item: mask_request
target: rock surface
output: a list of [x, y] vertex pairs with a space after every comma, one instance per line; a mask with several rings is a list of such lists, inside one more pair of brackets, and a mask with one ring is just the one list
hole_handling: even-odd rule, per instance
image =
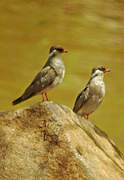
[[70, 109], [65, 106], [56, 104], [52, 102], [45, 102], [43, 103], [39, 103], [30, 107], [24, 109], [12, 111], [4, 112], [0, 112], [0, 180], [124, 180], [124, 159], [122, 154], [115, 145], [108, 137], [104, 132], [97, 127], [91, 122], [87, 120], [83, 119], [75, 114]]

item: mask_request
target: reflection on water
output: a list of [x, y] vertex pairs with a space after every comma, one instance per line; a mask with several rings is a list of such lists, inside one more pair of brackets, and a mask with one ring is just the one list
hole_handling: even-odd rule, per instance
[[64, 104], [72, 108], [77, 95], [87, 82], [92, 68], [97, 65], [104, 65], [113, 70], [112, 72], [106, 75], [105, 79], [107, 92], [103, 103], [97, 111], [90, 116], [92, 121], [108, 133], [120, 148], [124, 152], [124, 142], [123, 140], [124, 132], [123, 128], [124, 124], [123, 118], [124, 98], [124, 94], [123, 90], [124, 86], [123, 79], [124, 75], [123, 70], [124, 62], [123, 57], [124, 59], [124, 20], [123, 1], [118, 1], [111, 0], [105, 1], [97, 1], [87, 0], [75, 2], [74, 0], [66, 1], [59, 1], [55, 0], [54, 2], [49, 0], [46, 1], [42, 0], [37, 1], [33, 0], [23, 0], [21, 1], [15, 0], [10, 1], [0, 1], [0, 55], [1, 59], [0, 74], [1, 75], [0, 82], [0, 110], [7, 110], [27, 106], [41, 100], [40, 96], [35, 97], [15, 107], [12, 108], [11, 101], [19, 96], [41, 68], [47, 58], [49, 46], [56, 44], [60, 44], [64, 47], [69, 50], [68, 54], [63, 56], [66, 67], [66, 75], [63, 83], [55, 89], [49, 92], [49, 98], [54, 101]]

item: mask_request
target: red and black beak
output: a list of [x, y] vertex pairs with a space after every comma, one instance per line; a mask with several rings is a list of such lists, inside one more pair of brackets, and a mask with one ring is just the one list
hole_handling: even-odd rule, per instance
[[104, 73], [109, 72], [110, 72], [110, 69], [104, 69], [103, 73], [104, 71]]
[[63, 53], [68, 53], [68, 51], [63, 49], [62, 52]]

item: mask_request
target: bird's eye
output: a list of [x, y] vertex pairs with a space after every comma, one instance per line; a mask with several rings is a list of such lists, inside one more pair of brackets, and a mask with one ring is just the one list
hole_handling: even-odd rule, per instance
[[106, 69], [103, 67], [97, 68], [101, 71], [104, 71]]
[[63, 50], [62, 48], [57, 48], [56, 50], [60, 52], [64, 51]]

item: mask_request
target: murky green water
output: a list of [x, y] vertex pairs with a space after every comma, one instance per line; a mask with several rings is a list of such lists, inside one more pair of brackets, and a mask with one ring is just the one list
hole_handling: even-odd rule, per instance
[[104, 65], [111, 69], [111, 73], [106, 74], [105, 79], [107, 92], [103, 103], [97, 111], [90, 116], [91, 120], [109, 134], [123, 152], [124, 150], [124, 88], [124, 1], [104, 0], [85, 0], [79, 1], [71, 0], [67, 1], [49, 0], [20, 0], [22, 1], [14, 0], [8, 1], [1, 0], [0, 3], [0, 77], [0, 109], [2, 110], [12, 110], [11, 109], [24, 107], [35, 103], [41, 100], [40, 96], [35, 97], [15, 107], [11, 106], [11, 101], [19, 96], [41, 68], [48, 56], [48, 50], [51, 45], [59, 44], [69, 50], [69, 53], [63, 56], [66, 67], [66, 75], [63, 83], [53, 90], [49, 92], [49, 99], [66, 105], [72, 108], [77, 95], [87, 82], [92, 68], [97, 65]]

